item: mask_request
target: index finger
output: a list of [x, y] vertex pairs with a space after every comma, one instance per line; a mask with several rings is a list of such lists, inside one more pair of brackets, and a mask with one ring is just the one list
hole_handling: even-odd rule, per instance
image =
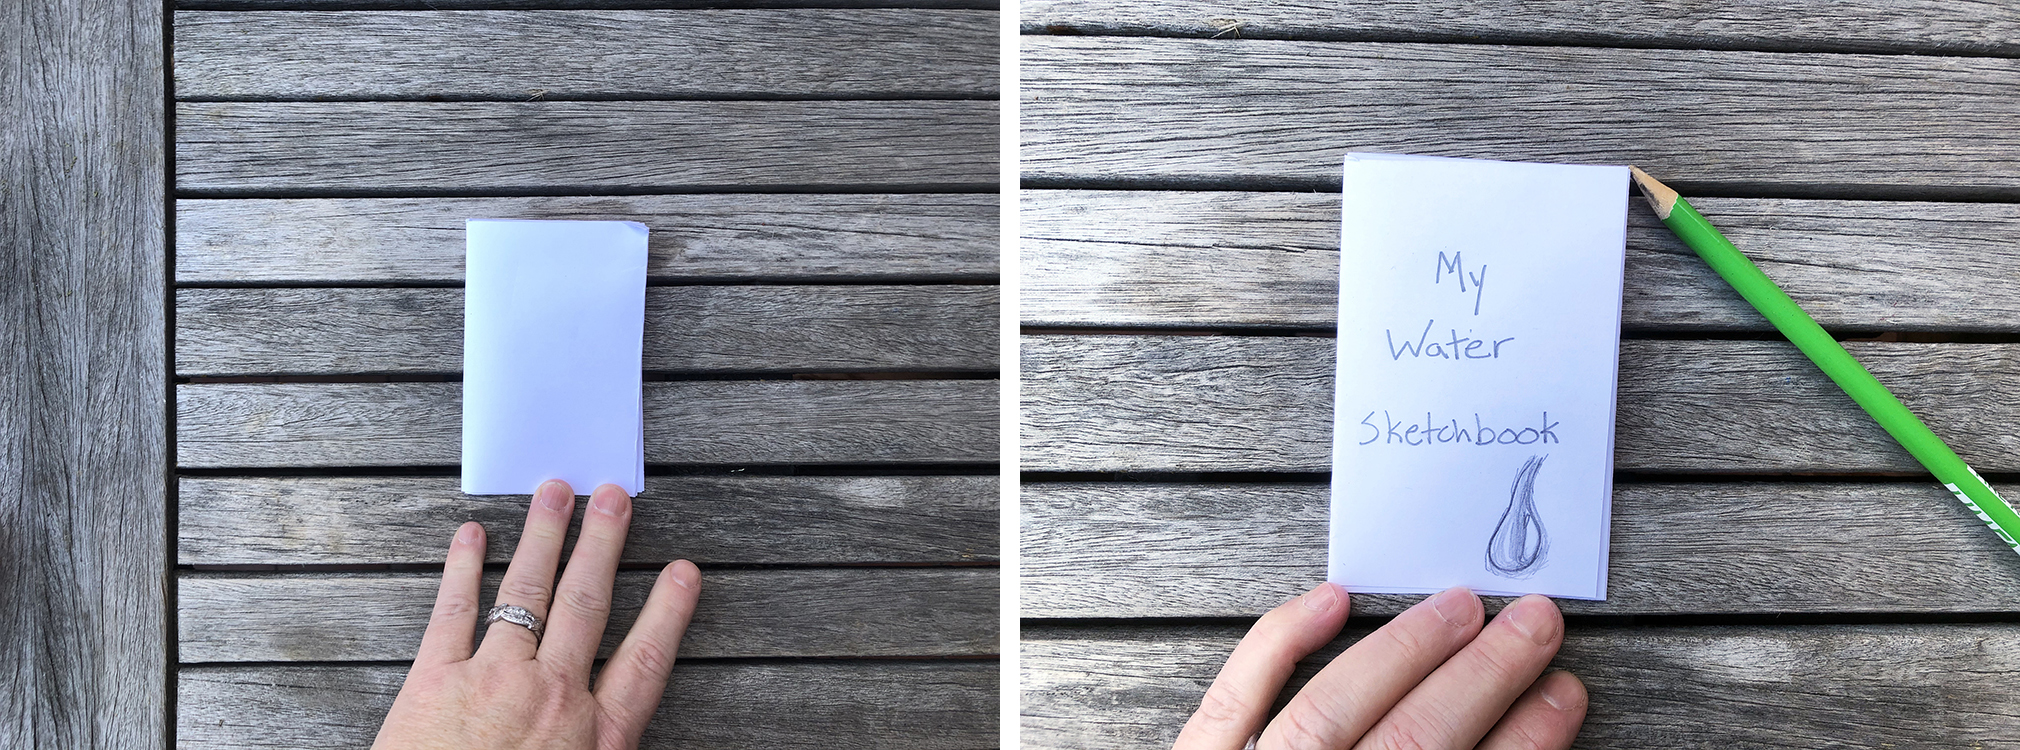
[[469, 659], [473, 649], [485, 544], [484, 529], [475, 521], [462, 524], [455, 535], [445, 563], [442, 580], [434, 608], [416, 658], [416, 663], [444, 663]]
[[1174, 750], [1240, 750], [1260, 729], [1275, 698], [1292, 673], [1298, 661], [1329, 642], [1343, 627], [1350, 607], [1346, 592], [1328, 581], [1261, 617], [1232, 653], [1174, 744]]

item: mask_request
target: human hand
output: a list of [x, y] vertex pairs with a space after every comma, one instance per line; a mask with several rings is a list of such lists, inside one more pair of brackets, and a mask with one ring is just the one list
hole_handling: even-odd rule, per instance
[[546, 622], [544, 640], [525, 627], [502, 621], [491, 624], [480, 648], [473, 653], [474, 630], [481, 613], [478, 600], [485, 546], [484, 529], [475, 522], [463, 524], [452, 541], [434, 610], [415, 661], [373, 745], [378, 750], [543, 748], [632, 749], [655, 711], [698, 597], [701, 575], [692, 563], [681, 559], [663, 568], [635, 624], [606, 664], [591, 691], [590, 672], [608, 619], [612, 586], [631, 515], [631, 499], [616, 485], [604, 484], [593, 492], [574, 552], [557, 588], [553, 581], [576, 496], [566, 482], [549, 481], [536, 490], [519, 543], [500, 586], [497, 603], [521, 606]]
[[1562, 644], [1563, 620], [1555, 605], [1546, 596], [1530, 595], [1514, 601], [1482, 629], [1483, 605], [1467, 588], [1453, 588], [1420, 602], [1333, 659], [1272, 719], [1267, 713], [1298, 661], [1328, 643], [1343, 627], [1349, 610], [1347, 592], [1330, 583], [1324, 584], [1262, 616], [1238, 645], [1175, 742], [1175, 750], [1241, 750], [1253, 736], [1258, 750], [1289, 748], [1463, 748], [1544, 750], [1570, 747], [1585, 716], [1587, 697], [1582, 682], [1566, 671], [1537, 678]]

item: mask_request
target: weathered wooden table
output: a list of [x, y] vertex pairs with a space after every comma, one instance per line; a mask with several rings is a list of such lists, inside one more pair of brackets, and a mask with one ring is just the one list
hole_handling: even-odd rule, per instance
[[[1023, 3], [1021, 234], [1023, 741], [1034, 748], [1166, 747], [1251, 619], [1324, 575], [1340, 155], [1351, 150], [1640, 165], [1680, 189], [1835, 333], [2009, 498], [2020, 487], [2020, 127], [2020, 15], [2003, 5], [1914, 3], [1572, 3], [1504, 4], [1034, 0]], [[1581, 675], [1593, 695], [1583, 747], [1983, 746], [2012, 744], [2020, 728], [2012, 687], [2020, 668], [2020, 561], [1635, 202], [1628, 229], [1609, 601], [1563, 603], [1570, 629], [1557, 664]], [[1297, 681], [1413, 597], [1357, 596], [1348, 634], [1301, 670]]]
[[[119, 477], [139, 488], [166, 480], [171, 547], [140, 536], [132, 566], [171, 576], [165, 599], [108, 599], [145, 586], [122, 580], [97, 600], [116, 622], [170, 621], [174, 631], [136, 631], [121, 664], [145, 676], [148, 648], [170, 665], [165, 676], [116, 687], [63, 645], [108, 628], [88, 619], [67, 625], [52, 600], [43, 658], [82, 675], [9, 684], [42, 746], [362, 747], [370, 743], [419, 642], [447, 538], [466, 519], [489, 529], [492, 587], [516, 541], [526, 498], [462, 496], [458, 490], [463, 218], [632, 218], [652, 227], [645, 349], [646, 490], [638, 499], [606, 649], [627, 629], [659, 566], [681, 556], [703, 566], [704, 595], [647, 747], [991, 747], [997, 740], [998, 15], [991, 2], [896, 2], [874, 9], [606, 10], [575, 2], [272, 2], [177, 9], [172, 22], [173, 112], [172, 309], [153, 309], [154, 337], [100, 343], [145, 352], [171, 324], [173, 385], [151, 412], [173, 412], [169, 476]], [[162, 518], [73, 520], [86, 542]], [[164, 29], [137, 13], [123, 43], [162, 45]], [[141, 140], [121, 146], [161, 156], [166, 145]], [[48, 575], [98, 582], [57, 562]], [[93, 716], [122, 732], [91, 731]]]

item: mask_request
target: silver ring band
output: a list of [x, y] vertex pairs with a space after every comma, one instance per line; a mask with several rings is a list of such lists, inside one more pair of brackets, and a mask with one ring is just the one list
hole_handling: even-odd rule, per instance
[[489, 610], [485, 620], [487, 625], [502, 621], [524, 627], [536, 636], [536, 644], [541, 640], [544, 629], [544, 622], [528, 610], [516, 605], [500, 604]]

